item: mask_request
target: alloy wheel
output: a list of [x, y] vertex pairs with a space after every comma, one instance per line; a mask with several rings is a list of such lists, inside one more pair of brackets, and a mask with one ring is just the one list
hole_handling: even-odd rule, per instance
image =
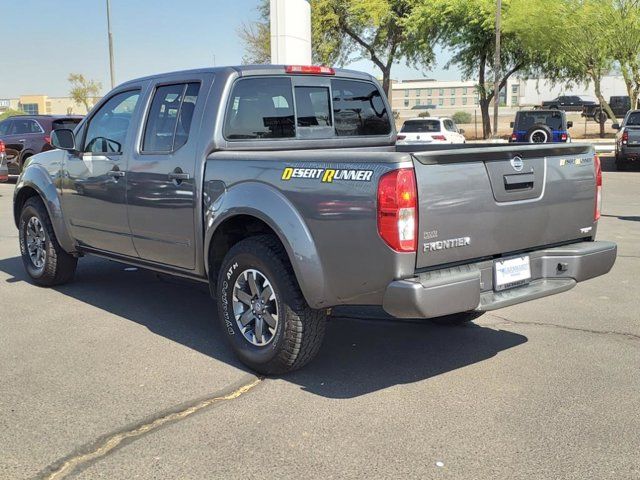
[[273, 288], [266, 276], [256, 269], [247, 269], [238, 276], [235, 282], [233, 290], [233, 306], [234, 316], [238, 326], [245, 339], [253, 345], [262, 347], [268, 345], [273, 339], [278, 328], [279, 317], [277, 297]]

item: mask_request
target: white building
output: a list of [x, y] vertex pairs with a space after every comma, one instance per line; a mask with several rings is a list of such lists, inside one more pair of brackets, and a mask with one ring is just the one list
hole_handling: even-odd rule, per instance
[[[440, 116], [451, 115], [457, 111], [470, 111], [479, 110], [477, 88], [477, 82], [473, 80], [467, 81], [440, 81], [432, 79], [417, 79], [415, 80], [393, 81], [392, 86], [391, 102], [392, 108], [398, 114], [400, 119], [404, 119], [418, 116], [421, 111], [427, 111], [431, 114]], [[592, 84], [554, 84], [546, 79], [525, 79], [514, 77], [507, 82], [507, 86], [500, 92], [500, 104], [511, 109], [517, 109], [541, 104], [545, 100], [550, 100], [560, 95], [566, 94], [581, 95], [595, 99], [595, 94]], [[602, 90], [605, 98], [627, 94], [624, 82], [621, 76], [605, 76], [602, 82]]]

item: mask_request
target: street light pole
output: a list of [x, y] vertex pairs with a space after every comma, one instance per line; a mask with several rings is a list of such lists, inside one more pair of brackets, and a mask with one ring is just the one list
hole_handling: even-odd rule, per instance
[[498, 118], [499, 100], [500, 91], [499, 93], [500, 71], [500, 53], [501, 31], [501, 6], [502, 2], [501, 0], [497, 0], [496, 18], [495, 25], [496, 30], [495, 33], [496, 41], [495, 46], [494, 69], [494, 109], [493, 120], [494, 126], [493, 133], [496, 138], [498, 135]]
[[106, 0], [107, 14], [108, 37], [109, 51], [110, 70], [110, 74], [111, 88], [113, 89], [115, 86], [114, 62], [113, 49], [113, 38], [111, 29], [110, 12], [110, 0]]

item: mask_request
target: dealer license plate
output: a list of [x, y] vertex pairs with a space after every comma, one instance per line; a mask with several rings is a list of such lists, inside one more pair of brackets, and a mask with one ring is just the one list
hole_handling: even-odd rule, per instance
[[529, 282], [531, 277], [530, 262], [529, 255], [500, 260], [496, 260], [494, 266], [494, 290], [499, 291], [523, 285]]

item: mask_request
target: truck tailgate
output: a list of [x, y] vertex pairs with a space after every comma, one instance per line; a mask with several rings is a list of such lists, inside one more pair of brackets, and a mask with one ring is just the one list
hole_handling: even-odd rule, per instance
[[575, 240], [594, 238], [596, 225], [594, 220], [595, 198], [594, 148], [586, 145], [551, 145], [547, 146], [533, 145], [509, 145], [453, 150], [413, 152], [419, 204], [417, 268], [431, 267], [483, 258], [500, 256]]

